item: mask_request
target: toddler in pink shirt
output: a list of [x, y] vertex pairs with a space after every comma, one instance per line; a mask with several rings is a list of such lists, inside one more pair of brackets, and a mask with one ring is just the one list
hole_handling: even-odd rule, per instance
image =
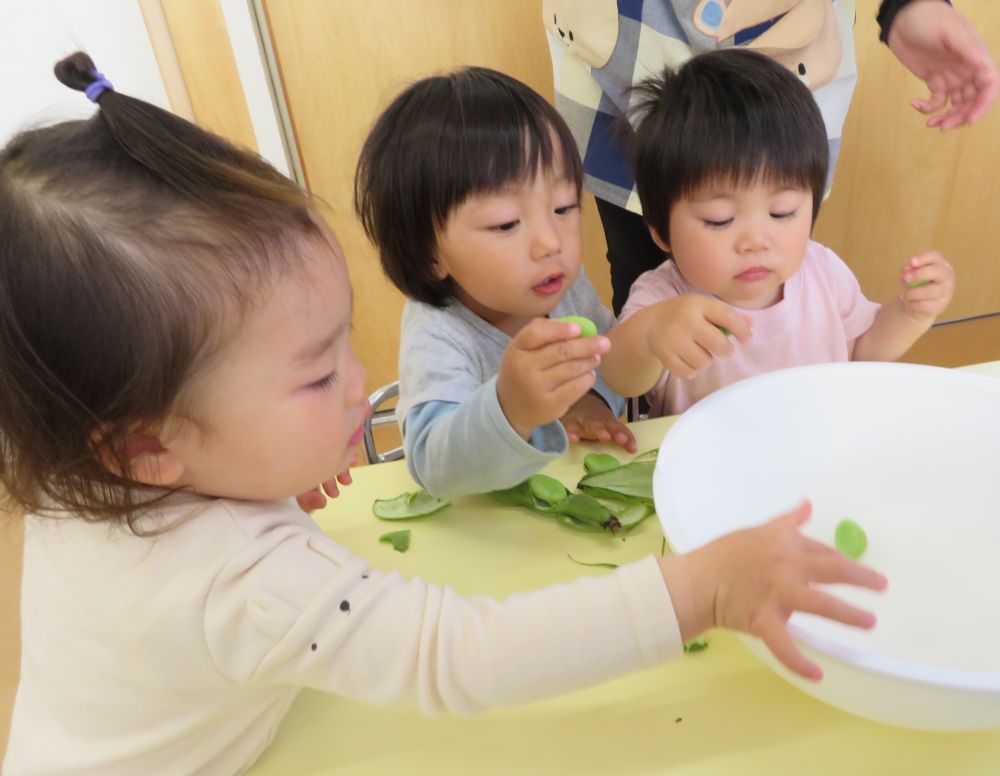
[[669, 70], [639, 87], [633, 157], [639, 196], [652, 238], [670, 257], [659, 267], [638, 277], [617, 324], [609, 333], [613, 348], [603, 357], [601, 373], [608, 385], [623, 395], [647, 394], [652, 415], [678, 414], [718, 388], [762, 372], [811, 363], [854, 360], [893, 360], [904, 354], [946, 308], [954, 292], [954, 271], [939, 253], [931, 251], [912, 257], [902, 269], [900, 294], [883, 306], [866, 299], [849, 267], [829, 249], [809, 239], [824, 193], [829, 151], [823, 119], [807, 87], [788, 70], [767, 57], [746, 49], [726, 49], [695, 56], [675, 72]]

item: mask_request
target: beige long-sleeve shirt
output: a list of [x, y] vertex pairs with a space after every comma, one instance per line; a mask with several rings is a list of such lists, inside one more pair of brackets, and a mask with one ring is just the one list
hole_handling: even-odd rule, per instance
[[664, 581], [653, 557], [625, 566], [608, 575], [512, 596], [501, 603], [484, 597], [462, 598], [450, 589], [373, 570], [322, 533], [315, 523], [291, 503], [246, 503], [175, 495], [143, 520], [143, 528], [174, 526], [156, 537], [140, 538], [119, 527], [75, 519], [27, 518], [22, 593], [22, 663], [4, 775], [37, 774], [238, 773], [248, 769], [267, 746], [299, 689], [309, 687], [377, 703], [408, 702], [429, 713], [473, 714], [489, 707], [520, 703], [586, 686], [661, 662], [683, 652], [679, 630]]

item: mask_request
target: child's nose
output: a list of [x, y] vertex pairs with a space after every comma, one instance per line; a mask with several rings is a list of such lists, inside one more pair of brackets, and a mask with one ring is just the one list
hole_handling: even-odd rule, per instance
[[758, 225], [748, 225], [740, 234], [737, 243], [737, 249], [740, 253], [764, 251], [769, 245], [769, 238], [765, 229]]
[[347, 394], [347, 400], [352, 403], [360, 401], [366, 395], [365, 388], [367, 381], [367, 371], [353, 349], [350, 350], [350, 379]]
[[561, 247], [561, 241], [557, 230], [551, 219], [543, 219], [536, 224], [533, 231], [532, 250], [532, 258], [537, 261], [559, 251]]

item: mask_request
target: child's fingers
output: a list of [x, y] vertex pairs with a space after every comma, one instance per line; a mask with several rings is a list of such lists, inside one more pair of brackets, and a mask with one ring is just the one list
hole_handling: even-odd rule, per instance
[[322, 490], [331, 498], [335, 498], [340, 495], [338, 484], [341, 475], [338, 475], [338, 479], [325, 481], [322, 485]]
[[904, 300], [908, 311], [912, 314], [921, 314], [935, 317], [946, 309], [946, 305], [942, 303], [941, 299], [918, 302], [913, 302]]
[[606, 337], [594, 337], [580, 338], [581, 330], [579, 324], [545, 318], [536, 318], [530, 322], [516, 334], [512, 340], [512, 345], [523, 350], [536, 350], [555, 343], [579, 340], [585, 342], [601, 339], [605, 341], [606, 346], [610, 349], [610, 343]]
[[[752, 318], [745, 316], [729, 305], [719, 300], [712, 299], [705, 311], [705, 318], [728, 339], [730, 335], [740, 342], [745, 342], [750, 339], [752, 331]], [[725, 332], [720, 331], [725, 328]]]
[[612, 430], [610, 427], [611, 423], [605, 418], [593, 416], [583, 419], [583, 438], [603, 442], [610, 442], [612, 439]]
[[590, 437], [597, 441], [606, 442], [610, 442], [612, 437], [611, 433], [603, 423], [595, 423], [589, 430]]
[[768, 524], [775, 526], [786, 526], [798, 528], [805, 524], [811, 515], [812, 505], [809, 500], [804, 500], [795, 508], [777, 517], [770, 520]]
[[[590, 390], [596, 381], [596, 373], [592, 370], [575, 378], [553, 387], [550, 393], [550, 401], [557, 406], [562, 406], [567, 409], [571, 406]], [[565, 413], [565, 408], [562, 413], [558, 413], [557, 417]]]
[[[629, 429], [614, 419], [610, 419], [610, 411], [608, 419], [596, 416], [581, 419], [580, 438], [616, 444], [631, 452], [635, 452], [637, 448], [635, 437]], [[569, 425], [565, 424], [568, 433]]]
[[611, 344], [609, 338], [602, 336], [581, 338], [555, 342], [535, 349], [534, 353], [538, 359], [539, 367], [544, 369], [560, 363], [598, 358], [610, 350]]
[[667, 353], [661, 360], [668, 371], [680, 379], [689, 379], [710, 364], [713, 358], [712, 354], [696, 342], [692, 341], [680, 347], [676, 352]]
[[787, 668], [794, 673], [804, 678], [816, 681], [822, 679], [822, 671], [817, 664], [805, 657], [795, 645], [787, 631], [783, 622], [775, 621], [764, 627], [758, 635], [776, 658]]
[[571, 443], [576, 443], [581, 440], [583, 431], [580, 423], [575, 420], [571, 419], [569, 420], [560, 420], [563, 426]]
[[633, 453], [637, 451], [637, 443], [634, 435], [630, 429], [619, 423], [615, 423], [612, 429], [612, 434], [614, 442], [625, 449], [629, 452]]
[[525, 363], [530, 363], [530, 369], [537, 371], [546, 370], [565, 363], [578, 362], [590, 362], [590, 368], [595, 368], [600, 362], [600, 357], [611, 349], [610, 340], [606, 337], [600, 336], [551, 342], [531, 350], [516, 346], [513, 340], [508, 348], [507, 353]]
[[949, 299], [948, 295], [942, 294], [920, 299], [914, 299], [904, 293], [902, 300], [908, 312], [913, 313], [920, 313], [937, 314], [943, 311], [947, 306]]
[[872, 628], [876, 623], [876, 618], [874, 614], [854, 606], [832, 595], [816, 589], [806, 588], [800, 588], [789, 603], [793, 610], [816, 615], [822, 617], [854, 627], [868, 629]]
[[599, 365], [598, 357], [593, 358], [560, 362], [540, 371], [540, 376], [544, 385], [554, 388], [577, 378], [581, 375], [594, 371]]
[[732, 356], [735, 351], [736, 335], [728, 330], [715, 325], [712, 325], [698, 335], [698, 344], [708, 351], [715, 357], [721, 357], [726, 358]]
[[923, 279], [930, 276], [925, 272], [919, 277], [917, 277], [921, 270], [930, 270], [934, 268], [938, 268], [943, 272], [946, 268], [950, 269], [950, 265], [939, 251], [927, 251], [912, 256], [906, 263], [904, 267], [904, 276], [907, 281]]
[[875, 590], [883, 590], [888, 584], [887, 578], [883, 574], [850, 559], [837, 551], [811, 555], [805, 562], [804, 571], [808, 581], [827, 584], [835, 583], [848, 584]]
[[941, 313], [947, 306], [951, 299], [954, 287], [951, 278], [949, 277], [940, 280], [911, 282], [901, 291], [899, 297], [909, 313], [915, 313], [935, 316]]
[[308, 512], [323, 508], [327, 502], [326, 498], [318, 488], [317, 488], [298, 496], [296, 500], [299, 506], [303, 511]]
[[931, 279], [926, 280], [912, 281], [905, 284], [901, 295], [906, 302], [915, 302], [928, 301], [941, 298], [947, 294], [946, 289], [943, 284]]

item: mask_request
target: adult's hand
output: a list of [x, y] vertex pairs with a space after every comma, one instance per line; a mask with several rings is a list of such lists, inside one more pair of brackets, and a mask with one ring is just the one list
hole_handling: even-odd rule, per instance
[[887, 41], [889, 47], [904, 66], [925, 82], [930, 92], [929, 98], [912, 100], [911, 104], [916, 110], [930, 117], [926, 123], [929, 128], [937, 127], [943, 131], [974, 122], [981, 118], [996, 97], [1000, 80], [995, 63], [982, 38], [963, 15], [942, 0], [914, 0], [902, 8], [894, 18]]

